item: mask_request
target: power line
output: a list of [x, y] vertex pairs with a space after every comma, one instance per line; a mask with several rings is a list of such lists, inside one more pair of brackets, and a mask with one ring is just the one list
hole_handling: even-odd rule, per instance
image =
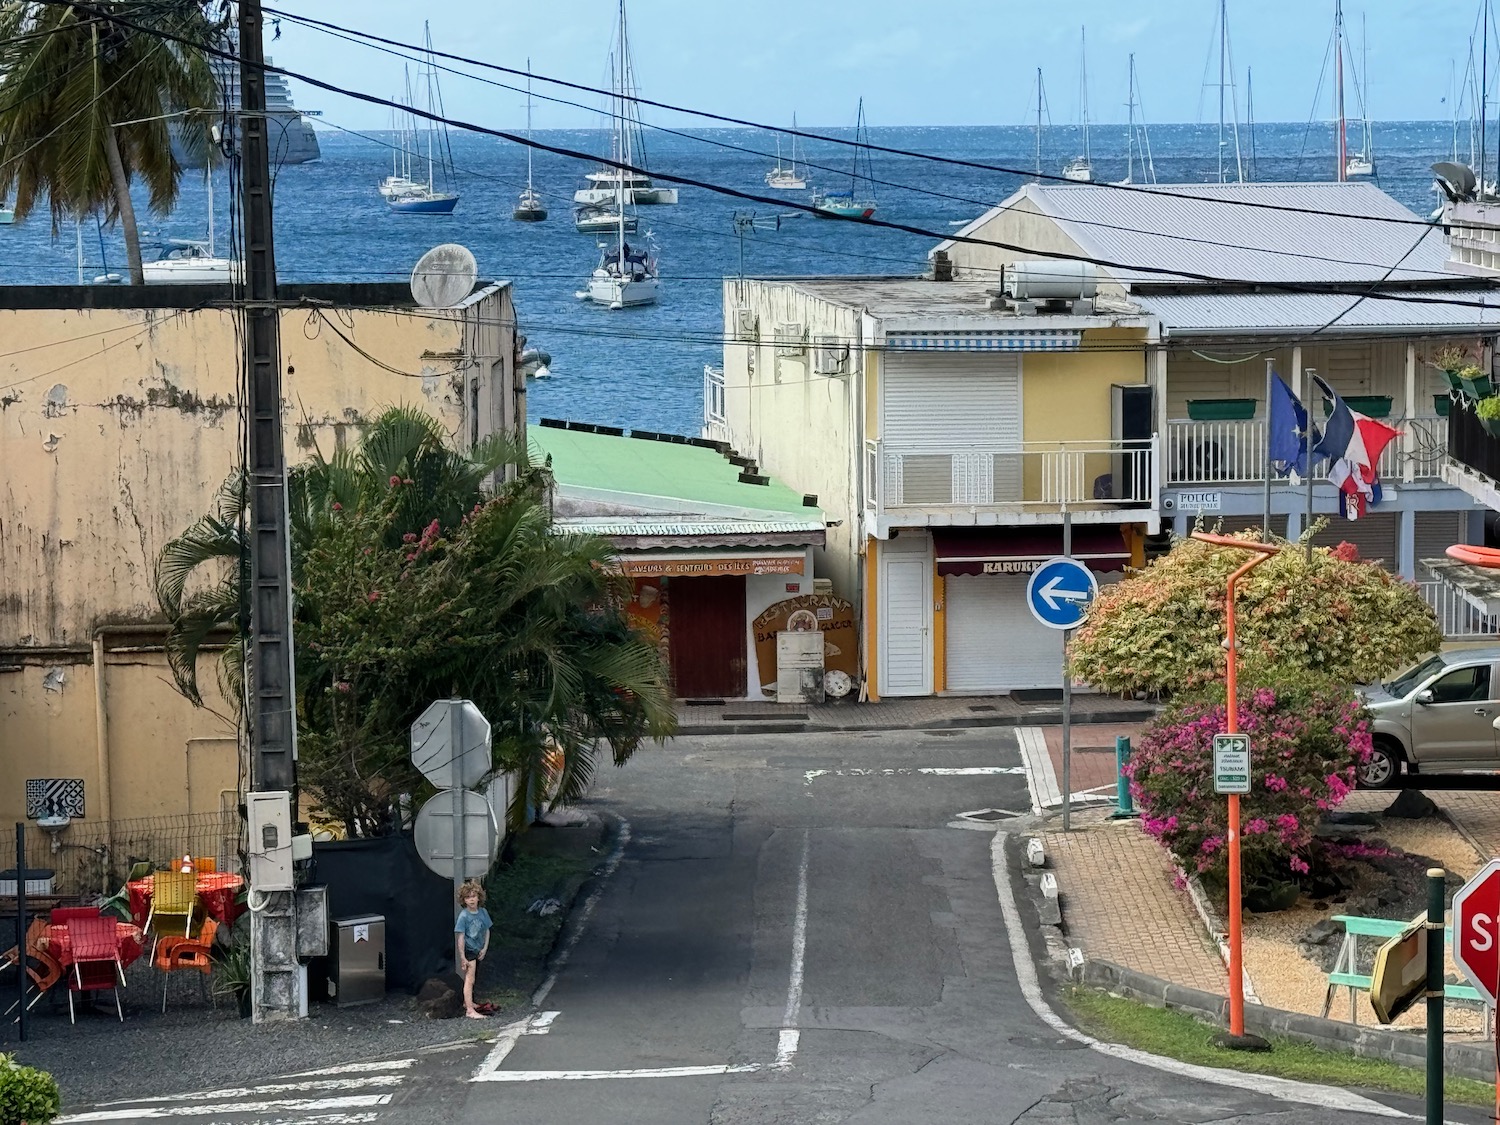
[[[631, 95], [637, 104], [725, 123], [848, 147], [864, 148], [870, 151], [978, 170], [1013, 175], [1025, 180], [1038, 178], [1063, 184], [1073, 183], [1061, 175], [1039, 174], [1035, 169], [1021, 169], [851, 140], [799, 129], [790, 129]], [[1260, 201], [1196, 195], [1188, 197], [1207, 203], [1401, 225], [1428, 225], [1424, 219], [1351, 214]], [[612, 91], [432, 49], [433, 56], [519, 77], [530, 76], [546, 83], [597, 95], [609, 95]], [[306, 16], [266, 7], [267, 13], [304, 25], [345, 33], [386, 46], [426, 53], [426, 48]], [[1141, 194], [1183, 198], [1185, 194], [1156, 187], [1102, 182], [1091, 186]], [[367, 100], [357, 93], [314, 82], [322, 88], [361, 100]], [[275, 71], [307, 81], [305, 77], [273, 67]], [[474, 128], [461, 122], [449, 122], [465, 128]], [[598, 156], [588, 156], [589, 160], [598, 161]]]

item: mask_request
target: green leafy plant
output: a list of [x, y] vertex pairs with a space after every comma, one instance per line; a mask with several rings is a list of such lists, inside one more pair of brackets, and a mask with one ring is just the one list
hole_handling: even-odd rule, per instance
[[1449, 344], [1437, 351], [1430, 362], [1432, 366], [1439, 370], [1457, 373], [1464, 368], [1472, 364], [1467, 350], [1461, 346]]
[[58, 1084], [50, 1073], [17, 1063], [13, 1055], [0, 1054], [0, 1125], [47, 1125], [61, 1114], [61, 1100]]
[[[1434, 615], [1415, 585], [1361, 559], [1351, 544], [1311, 550], [1281, 539], [1283, 549], [1240, 582], [1237, 603], [1241, 682], [1250, 685], [1301, 677], [1345, 683], [1369, 683], [1439, 648], [1442, 638]], [[1225, 670], [1225, 601], [1227, 576], [1250, 555], [1188, 538], [1177, 542], [1168, 554], [1100, 593], [1069, 647], [1073, 674], [1102, 690], [1125, 693], [1169, 693], [1184, 697], [1221, 681]]]
[[[1322, 813], [1337, 806], [1353, 788], [1356, 767], [1372, 752], [1367, 714], [1350, 689], [1326, 682], [1315, 686], [1286, 684], [1259, 688], [1238, 700], [1238, 727], [1251, 738], [1252, 790], [1241, 798], [1241, 841], [1244, 878], [1250, 886], [1294, 882], [1320, 858], [1313, 847], [1313, 831]], [[1140, 807], [1143, 829], [1165, 845], [1184, 869], [1222, 880], [1226, 875], [1227, 802], [1213, 788], [1213, 737], [1226, 729], [1227, 709], [1224, 700], [1199, 699], [1174, 706], [1148, 726], [1127, 767], [1133, 796]]]
[[213, 988], [215, 995], [233, 999], [240, 1008], [242, 1014], [246, 1014], [252, 981], [249, 933], [249, 918], [233, 930], [233, 940], [226, 946], [216, 946], [214, 951]]
[[1500, 421], [1500, 396], [1491, 396], [1477, 401], [1475, 408], [1476, 415], [1482, 420], [1489, 421]]

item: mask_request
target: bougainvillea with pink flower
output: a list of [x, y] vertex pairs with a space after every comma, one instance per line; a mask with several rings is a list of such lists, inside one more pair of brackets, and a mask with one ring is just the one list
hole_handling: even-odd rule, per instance
[[[1355, 768], [1372, 751], [1367, 715], [1351, 691], [1334, 683], [1250, 689], [1240, 695], [1238, 710], [1239, 729], [1251, 736], [1252, 789], [1242, 798], [1241, 847], [1246, 883], [1289, 882], [1306, 873], [1318, 856], [1313, 846], [1314, 830], [1323, 813], [1337, 806], [1353, 788]], [[1222, 700], [1200, 699], [1176, 705], [1148, 726], [1127, 767], [1132, 793], [1140, 809], [1144, 830], [1163, 843], [1186, 870], [1222, 878], [1226, 872], [1227, 800], [1213, 789], [1213, 736], [1226, 730], [1227, 709]]]

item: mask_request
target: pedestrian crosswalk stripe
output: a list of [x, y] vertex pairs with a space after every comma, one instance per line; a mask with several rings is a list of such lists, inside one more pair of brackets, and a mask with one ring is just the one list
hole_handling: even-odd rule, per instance
[[386, 1105], [392, 1101], [392, 1094], [353, 1095], [302, 1100], [290, 1099], [274, 1099], [202, 1105], [160, 1104], [90, 1111], [58, 1118], [57, 1125], [80, 1125], [90, 1122], [128, 1121], [208, 1116], [240, 1115], [288, 1110], [310, 1113], [318, 1111], [367, 1108]]

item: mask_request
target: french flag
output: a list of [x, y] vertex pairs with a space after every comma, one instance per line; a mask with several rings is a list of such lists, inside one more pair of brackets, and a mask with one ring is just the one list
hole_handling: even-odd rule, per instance
[[1325, 398], [1334, 405], [1323, 429], [1321, 440], [1314, 446], [1313, 453], [1329, 460], [1328, 478], [1340, 491], [1340, 513], [1349, 519], [1358, 519], [1382, 499], [1377, 470], [1379, 460], [1386, 446], [1401, 434], [1398, 430], [1350, 409], [1345, 401], [1321, 377], [1313, 376], [1314, 381]]

